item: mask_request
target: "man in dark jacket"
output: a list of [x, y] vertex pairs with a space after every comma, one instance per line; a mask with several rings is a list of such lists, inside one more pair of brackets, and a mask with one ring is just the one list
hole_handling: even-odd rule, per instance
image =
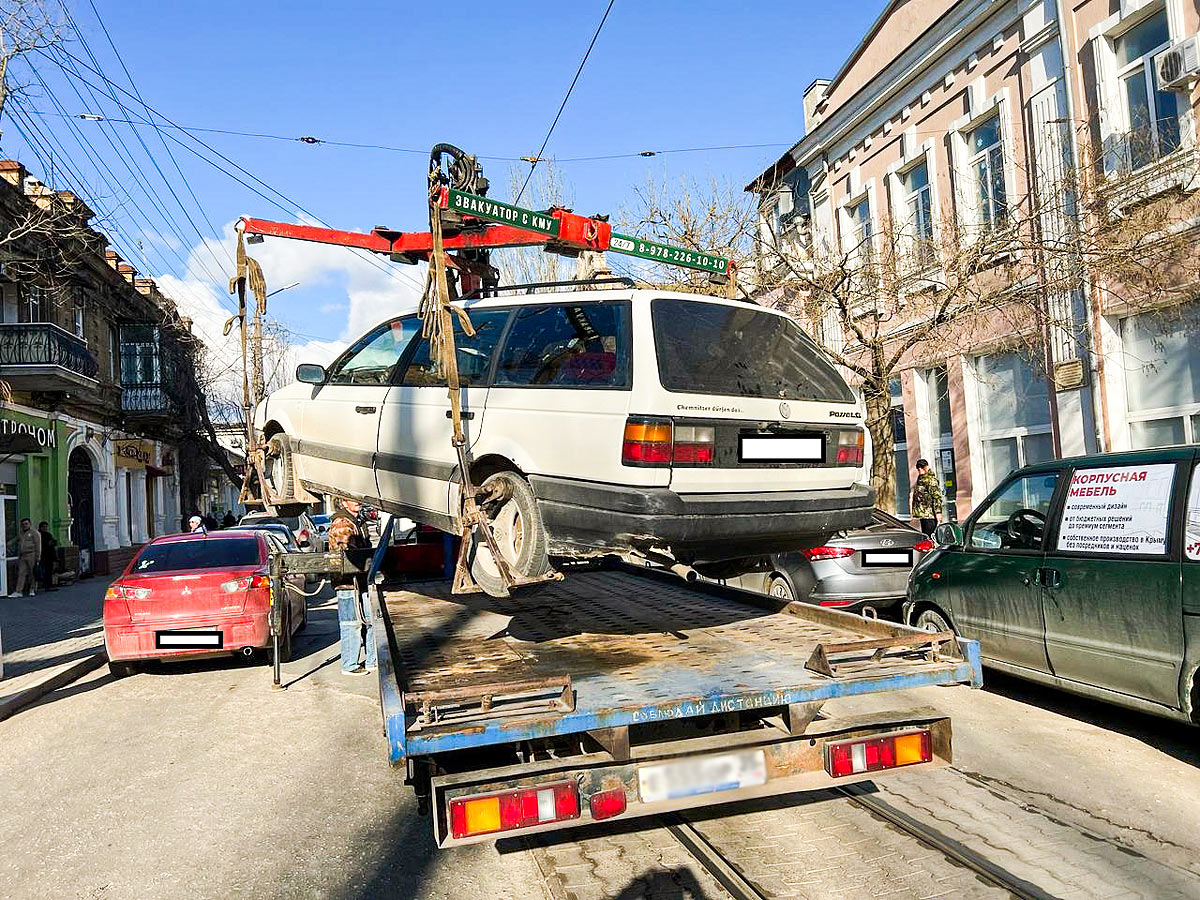
[[38, 524], [41, 538], [41, 554], [39, 562], [39, 573], [43, 591], [57, 590], [53, 583], [53, 577], [57, 567], [57, 551], [58, 543], [49, 529], [49, 525], [45, 520]]

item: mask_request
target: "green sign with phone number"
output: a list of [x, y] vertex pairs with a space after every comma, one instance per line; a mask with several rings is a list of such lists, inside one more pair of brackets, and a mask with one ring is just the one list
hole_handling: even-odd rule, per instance
[[610, 250], [653, 261], [682, 266], [723, 275], [728, 274], [729, 264], [728, 258], [714, 254], [654, 242], [614, 232], [611, 237]]

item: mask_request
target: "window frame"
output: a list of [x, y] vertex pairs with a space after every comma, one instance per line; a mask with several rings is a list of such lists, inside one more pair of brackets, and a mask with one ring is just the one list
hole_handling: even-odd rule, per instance
[[[635, 341], [632, 306], [632, 300], [608, 300], [597, 298], [572, 302], [558, 301], [550, 299], [545, 302], [522, 304], [508, 308], [511, 314], [498, 340], [485, 386], [508, 390], [558, 390], [615, 391], [632, 392], [634, 380], [635, 352]], [[499, 366], [520, 311], [526, 309], [555, 306], [602, 306], [618, 307], [619, 314], [625, 317], [624, 324], [628, 341], [627, 358], [628, 369], [624, 385], [592, 384], [516, 384], [502, 383], [497, 380]], [[545, 299], [554, 295], [540, 295]], [[488, 307], [489, 311], [499, 307]]]
[[[1024, 425], [1001, 429], [986, 430], [981, 414], [979, 418], [976, 436], [980, 452], [980, 466], [983, 476], [983, 483], [987, 484], [991, 479], [986, 443], [1015, 438], [1017, 450], [1017, 466], [1007, 475], [1003, 476], [996, 482], [997, 486], [1005, 483], [1010, 475], [1030, 465], [1039, 464], [1026, 462], [1025, 437], [1053, 435], [1052, 415], [1048, 398], [1046, 424], [1032, 426]], [[991, 356], [1001, 356], [1020, 351], [1013, 349], [997, 349], [990, 353], [976, 354], [970, 358], [976, 409], [982, 409], [981, 382], [979, 371], [980, 359]], [[1053, 384], [1047, 379], [1046, 384], [1047, 391], [1053, 390]], [[1037, 462], [1049, 462], [1045, 460]]]
[[[1008, 224], [1010, 205], [1008, 196], [1006, 143], [999, 109], [994, 109], [974, 123], [964, 133], [963, 137], [967, 147], [967, 154], [964, 167], [972, 182], [975, 203], [976, 225], [986, 232], [1001, 230]], [[972, 138], [975, 133], [995, 119], [996, 140], [979, 151], [971, 148]], [[997, 174], [994, 170], [993, 154], [1000, 153], [999, 168], [999, 182], [1004, 188], [1003, 214], [998, 216], [996, 210], [997, 203], [994, 194]], [[978, 171], [980, 163], [986, 163], [988, 175], [986, 205], [984, 198], [983, 183], [979, 176]]]
[[[1002, 161], [1001, 169], [1006, 201], [1006, 209], [1011, 212], [1019, 197], [1014, 189], [1016, 150], [1014, 142], [1014, 126], [1010, 106], [1009, 88], [1005, 87], [989, 98], [981, 101], [976, 109], [973, 102], [971, 112], [952, 123], [949, 129], [951, 174], [953, 179], [954, 216], [969, 234], [972, 229], [977, 239], [1000, 232], [1011, 226], [1011, 214], [1003, 222], [992, 224], [983, 221], [979, 207], [978, 188], [973, 167], [976, 160], [984, 151], [971, 151], [969, 138], [974, 131], [993, 117], [998, 118], [998, 130]], [[998, 250], [991, 256], [1014, 255], [1015, 250]]]
[[[1200, 396], [1188, 403], [1133, 409], [1130, 404], [1129, 374], [1132, 370], [1126, 355], [1132, 351], [1127, 345], [1125, 329], [1136, 326], [1135, 320], [1142, 316], [1153, 317], [1157, 312], [1153, 310], [1120, 318], [1115, 328], [1116, 336], [1120, 350], [1120, 395], [1125, 414], [1125, 429], [1128, 446], [1131, 450], [1148, 450], [1175, 445], [1156, 445], [1152, 447], [1138, 447], [1134, 445], [1133, 429], [1136, 424], [1171, 419], [1183, 419], [1184, 444], [1200, 443], [1200, 421], [1195, 421], [1200, 415]], [[1184, 319], [1182, 330], [1186, 330], [1187, 323]], [[1200, 318], [1200, 305], [1196, 315]]]
[[334, 380], [335, 376], [340, 372], [343, 365], [359, 353], [363, 352], [377, 336], [382, 335], [386, 329], [391, 329], [395, 323], [411, 319], [418, 320], [416, 313], [390, 318], [372, 328], [352, 344], [327, 367], [322, 387], [389, 387], [394, 383], [396, 372], [407, 365], [406, 360], [416, 342], [416, 332], [410, 339], [407, 346], [398, 354], [396, 362], [386, 382], [376, 385]]
[[[1173, 153], [1183, 148], [1183, 126], [1178, 96], [1176, 100], [1176, 118], [1179, 143], [1174, 149], [1163, 153], [1159, 144], [1159, 120], [1156, 98], [1157, 93], [1154, 60], [1157, 55], [1172, 46], [1174, 39], [1171, 31], [1170, 18], [1164, 6], [1122, 28], [1120, 32], [1110, 36], [1114, 62], [1118, 66], [1113, 73], [1115, 94], [1120, 97], [1120, 108], [1127, 142], [1134, 129], [1126, 84], [1130, 77], [1140, 69], [1148, 109], [1151, 113], [1149, 121], [1154, 157], [1140, 165], [1135, 165], [1130, 147], [1126, 145], [1124, 149], [1130, 173], [1141, 171]], [[1123, 66], [1116, 62], [1116, 43], [1135, 29], [1161, 13], [1166, 21], [1168, 35], [1166, 41]], [[1178, 93], [1173, 91], [1163, 91], [1167, 93]]]
[[[1043, 557], [1049, 553], [1047, 548], [1057, 540], [1058, 526], [1065, 487], [1071, 481], [1067, 474], [1071, 470], [1060, 466], [1046, 466], [1025, 471], [1019, 469], [1009, 474], [981, 501], [963, 526], [963, 551], [970, 553], [995, 554], [1009, 554], [1033, 557]], [[979, 520], [1006, 488], [1019, 479], [1047, 475], [1054, 474], [1057, 478], [1047, 509], [1046, 526], [1042, 536], [1042, 549], [1006, 548], [994, 548], [973, 546], [971, 540]]]
[[[513, 312], [520, 307], [506, 305], [482, 307], [477, 309], [465, 308], [469, 316], [471, 312], [486, 313], [507, 313], [508, 317], [502, 326], [486, 373], [476, 382], [462, 384], [463, 389], [489, 387], [493, 384], [500, 351], [507, 336], [514, 318]], [[443, 385], [404, 384], [404, 380], [423, 339], [415, 335], [400, 357], [393, 372], [390, 384], [397, 387], [415, 388], [446, 387]]]

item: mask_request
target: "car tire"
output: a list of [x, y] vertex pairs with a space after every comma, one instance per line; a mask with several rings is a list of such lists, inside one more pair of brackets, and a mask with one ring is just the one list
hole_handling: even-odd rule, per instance
[[[280, 664], [285, 664], [291, 660], [292, 652], [292, 637], [290, 615], [289, 613], [283, 624], [282, 632], [279, 637], [279, 660]], [[273, 666], [274, 641], [272, 641], [268, 654], [268, 658]]]
[[791, 602], [795, 600], [795, 592], [789, 579], [781, 575], [776, 575], [771, 578], [768, 587], [767, 593], [770, 597], [785, 602]]
[[925, 631], [938, 632], [954, 632], [952, 627], [940, 610], [933, 608], [925, 608], [917, 617], [914, 622], [914, 626]]
[[135, 664], [127, 662], [109, 661], [108, 666], [110, 674], [115, 678], [123, 678], [128, 677], [136, 673], [136, 668]]
[[[550, 571], [549, 542], [533, 491], [527, 481], [514, 471], [500, 471], [486, 478], [480, 486], [480, 492], [485, 495], [489, 489], [497, 491], [502, 499], [483, 503], [483, 508], [493, 526], [493, 533], [504, 557], [514, 574], [531, 578], [543, 575]], [[472, 533], [466, 559], [472, 576], [484, 592], [493, 597], [501, 598], [509, 596], [486, 542], [479, 535]], [[527, 593], [531, 588], [523, 588], [521, 593]]]
[[263, 464], [264, 468], [263, 475], [269, 487], [277, 514], [285, 516], [296, 516], [305, 511], [308, 505], [295, 501], [295, 480], [293, 456], [286, 434], [278, 433], [269, 439]]

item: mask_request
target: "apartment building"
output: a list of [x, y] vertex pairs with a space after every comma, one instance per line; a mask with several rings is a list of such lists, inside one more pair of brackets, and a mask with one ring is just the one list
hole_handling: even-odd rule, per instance
[[137, 548], [153, 536], [178, 530], [182, 513], [194, 509], [208, 463], [199, 461], [196, 362], [201, 346], [171, 300], [108, 247], [104, 236], [89, 225], [94, 213], [73, 193], [51, 189], [31, 176], [18, 161], [0, 161], [0, 234], [6, 238], [0, 250], [0, 380], [8, 389], [0, 404], [0, 531], [5, 537], [8, 566], [0, 566], [0, 594], [11, 584], [17, 528], [21, 518], [47, 522], [62, 548], [62, 566], [68, 572], [104, 574], [119, 571]]
[[[865, 264], [890, 252], [898, 276], [882, 287], [901, 311], [908, 293], [937, 295], [949, 265], [945, 248], [993, 244], [971, 264], [998, 277], [1022, 278], [1038, 303], [970, 329], [954, 329], [953, 339], [923, 341], [905, 352], [889, 379], [896, 472], [895, 509], [907, 513], [909, 478], [918, 457], [929, 458], [948, 489], [947, 516], [963, 516], [1014, 468], [1054, 456], [1200, 440], [1200, 314], [1182, 289], [1162, 293], [1170, 311], [1141, 296], [1136, 303], [1107, 272], [1093, 271], [1079, 244], [1154, 203], [1184, 210], [1198, 184], [1195, 127], [1198, 9], [1195, 0], [898, 0], [889, 4], [834, 77], [814, 81], [804, 93], [804, 137], [746, 187], [760, 197], [759, 291], [765, 302], [776, 302], [789, 272], [818, 269], [830, 258]], [[855, 355], [854, 310], [807, 323], [823, 344]], [[915, 324], [902, 313], [895, 317], [895, 346]], [[1174, 69], [1160, 70], [1163, 55], [1174, 48]], [[1180, 217], [1170, 232], [1193, 228], [1191, 218]]]

